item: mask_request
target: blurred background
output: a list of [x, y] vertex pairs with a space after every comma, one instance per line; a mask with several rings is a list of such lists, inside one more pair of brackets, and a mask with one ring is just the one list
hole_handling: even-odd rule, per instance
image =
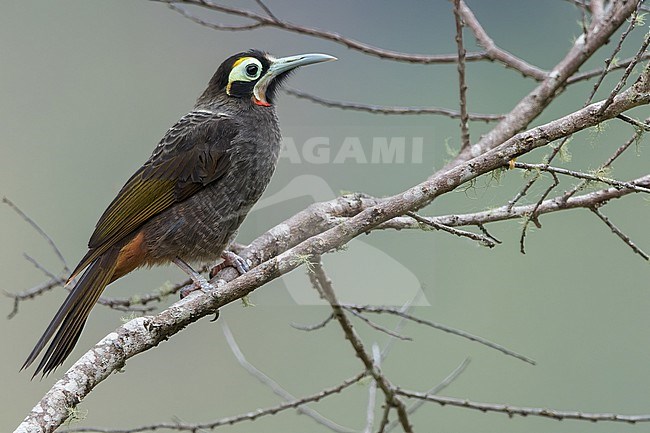
[[[301, 69], [288, 85], [330, 99], [377, 104], [458, 108], [456, 65], [412, 65], [368, 57], [327, 41], [271, 29], [221, 33], [190, 21], [162, 4], [145, 1], [3, 1], [0, 19], [0, 195], [10, 198], [52, 237], [72, 267], [83, 254], [94, 224], [127, 178], [144, 162], [165, 131], [190, 109], [221, 61], [237, 51], [258, 47], [279, 56], [319, 51], [339, 57], [338, 62]], [[398, 341], [382, 367], [395, 384], [422, 391], [436, 385], [468, 356], [469, 368], [442, 394], [479, 401], [590, 412], [650, 413], [649, 264], [637, 256], [588, 210], [576, 210], [541, 217], [543, 228], [528, 232], [526, 256], [519, 253], [520, 222], [493, 223], [489, 228], [504, 243], [491, 250], [441, 232], [381, 232], [352, 241], [348, 249], [324, 259], [343, 301], [400, 305], [420, 292], [414, 314], [480, 335], [536, 359], [535, 367], [458, 337], [410, 324], [402, 331], [415, 341]], [[451, 158], [448, 150], [459, 149], [458, 120], [432, 116], [380, 116], [327, 108], [283, 94], [276, 103], [287, 146], [263, 201], [244, 223], [238, 239], [244, 244], [315, 201], [328, 200], [344, 191], [360, 191], [379, 196], [395, 194], [427, 177]], [[88, 413], [80, 425], [128, 427], [165, 420], [206, 421], [277, 404], [281, 400], [241, 368], [225, 342], [220, 324], [202, 320], [165, 343], [127, 362], [124, 372], [99, 385], [78, 409]], [[361, 366], [336, 324], [310, 334], [294, 329], [289, 323], [314, 323], [328, 316], [329, 308], [319, 304], [301, 269], [253, 293], [249, 309], [236, 302], [221, 311], [248, 360], [296, 396], [314, 393], [360, 371]], [[380, 47], [412, 53], [455, 53], [452, 7], [448, 1], [361, 2], [267, 1], [276, 16], [303, 25], [327, 29]], [[64, 371], [93, 344], [117, 326], [126, 315], [97, 305], [72, 356], [50, 378], [30, 381], [31, 372], [17, 371], [66, 295], [62, 288], [21, 304], [18, 315], [0, 325], [0, 431], [12, 431]], [[553, 68], [580, 33], [580, 13], [569, 1], [498, 0], [467, 3], [498, 45], [542, 68]], [[22, 256], [27, 253], [56, 275], [63, 268], [45, 241], [5, 204], [0, 209], [1, 289], [16, 293], [48, 279]], [[423, 407], [411, 418], [416, 431], [548, 432], [558, 427], [552, 420], [506, 416], [432, 405]], [[506, 113], [535, 83], [496, 63], [468, 63], [468, 110], [480, 113]], [[478, 211], [506, 204], [526, 180], [513, 170], [496, 179], [483, 176], [471, 188], [449, 193], [421, 212], [430, 215]], [[557, 164], [586, 171], [597, 167], [634, 131], [623, 122], [608, 122], [604, 127], [578, 134], [568, 146], [573, 159]], [[648, 198], [635, 195], [608, 205], [603, 211], [643, 248], [650, 249]], [[365, 425], [367, 382], [314, 405], [323, 415], [358, 431]], [[135, 272], [107, 289], [106, 297], [147, 293], [185, 276], [172, 266]], [[294, 411], [222, 429], [234, 432], [319, 432], [328, 430]], [[646, 137], [616, 163], [612, 176], [627, 180], [648, 173], [648, 142]], [[535, 123], [548, 121], [583, 106], [593, 84], [583, 83], [568, 88]], [[650, 431], [650, 426], [563, 421], [566, 432]], [[373, 142], [378, 138], [404, 140], [405, 159], [372, 160]], [[618, 58], [634, 55], [648, 26], [631, 34]], [[368, 344], [385, 344], [389, 338], [358, 322], [357, 328]], [[203, 19], [236, 24], [244, 21], [190, 8]], [[304, 143], [320, 136], [318, 149], [330, 154], [315, 161]], [[614, 48], [610, 43], [583, 70], [599, 66]], [[523, 202], [534, 202], [550, 181], [545, 178]], [[606, 96], [620, 73], [606, 80], [596, 98]], [[488, 130], [489, 125], [472, 123], [472, 141]], [[11, 313], [13, 300], [0, 296], [0, 312]], [[522, 159], [541, 163], [547, 148]], [[378, 322], [393, 328], [397, 320], [379, 316]], [[470, 31], [465, 32], [469, 50], [475, 49]], [[253, 1], [235, 4], [257, 10]], [[645, 107], [631, 114], [646, 118]], [[574, 183], [564, 180], [562, 192]]]

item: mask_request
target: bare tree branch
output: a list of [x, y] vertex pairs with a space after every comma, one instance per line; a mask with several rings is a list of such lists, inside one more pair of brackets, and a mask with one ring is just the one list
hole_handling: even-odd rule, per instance
[[[171, 294], [175, 293], [185, 286], [192, 282], [188, 280], [168, 287], [163, 287], [152, 293], [141, 295], [136, 295], [126, 298], [114, 298], [102, 296], [98, 299], [97, 303], [118, 311], [129, 312], [149, 312], [156, 309], [152, 306], [147, 306], [149, 303], [161, 301]], [[66, 276], [57, 276], [48, 271], [32, 258], [27, 255], [28, 260], [48, 275], [50, 279], [31, 288], [15, 293], [10, 292], [3, 290], [4, 295], [14, 300], [14, 307], [7, 317], [9, 319], [13, 318], [18, 312], [20, 302], [34, 299], [50, 290], [60, 286], [68, 291], [72, 290], [66, 284], [67, 279]]]
[[[616, 159], [622, 155], [632, 144], [638, 142], [642, 135], [642, 130], [638, 129], [635, 132], [627, 141], [617, 148], [615, 152], [600, 166], [597, 172], [600, 172], [608, 170]], [[584, 180], [569, 190], [565, 192], [563, 198], [566, 200], [573, 196], [573, 195], [586, 186], [587, 182], [588, 181]], [[644, 122], [650, 121], [650, 117]]]
[[[275, 381], [251, 364], [245, 357], [238, 345], [229, 327], [225, 321], [221, 321], [221, 327], [227, 342], [232, 352], [240, 365], [250, 374], [270, 389], [277, 395], [286, 401], [295, 401], [298, 399], [288, 392]], [[307, 406], [302, 405], [297, 408], [298, 413], [303, 414], [311, 418], [316, 422], [326, 427], [330, 430], [341, 433], [350, 433], [355, 431], [347, 427], [342, 426], [323, 416], [318, 412]]]
[[[634, 28], [637, 15], [638, 9], [635, 9], [630, 19], [630, 22], [627, 28], [622, 34], [615, 48], [610, 56], [605, 61], [605, 66], [593, 87], [591, 92], [585, 104], [585, 105], [591, 102], [605, 77], [610, 71], [610, 66], [620, 51], [625, 40]], [[600, 16], [600, 20], [602, 20], [603, 9], [601, 8], [602, 4], [594, 8], [597, 9], [597, 15]], [[627, 67], [638, 62], [637, 56], [634, 56]]]
[[[427, 217], [430, 221], [452, 226], [477, 226], [494, 222], [503, 221], [525, 217], [533, 212], [537, 204], [518, 206], [511, 209], [506, 205], [490, 210], [467, 214], [458, 214], [433, 217]], [[637, 192], [631, 189], [609, 188], [566, 199], [561, 196], [546, 200], [536, 209], [538, 215], [572, 209], [590, 209], [595, 206], [599, 206], [612, 200]], [[409, 218], [395, 218], [377, 227], [385, 229], [419, 229], [419, 223]], [[650, 186], [650, 175], [646, 175], [631, 182], [639, 185]]]
[[395, 408], [398, 414], [399, 421], [405, 433], [411, 433], [413, 432], [404, 403], [395, 395], [393, 386], [380, 370], [366, 350], [363, 343], [354, 329], [351, 322], [347, 317], [334, 292], [331, 281], [324, 271], [319, 256], [313, 264], [314, 268], [313, 274], [310, 274], [310, 279], [321, 295], [331, 306], [336, 320], [338, 321], [344, 333], [346, 338], [352, 346], [357, 356], [364, 365], [369, 374], [373, 377], [377, 385], [383, 392], [387, 403]]
[[591, 10], [592, 18], [592, 19], [596, 21], [602, 21], [604, 17], [605, 10], [604, 1], [602, 0], [591, 0], [589, 4]]
[[[365, 54], [385, 59], [403, 62], [427, 64], [440, 63], [453, 63], [457, 62], [457, 56], [449, 54], [437, 55], [411, 54], [379, 48], [341, 35], [337, 33], [295, 24], [277, 18], [264, 16], [251, 11], [213, 3], [207, 0], [153, 0], [161, 3], [174, 4], [190, 4], [231, 15], [253, 20], [255, 27], [274, 27], [294, 33], [311, 36], [334, 42]], [[488, 58], [487, 54], [483, 52], [467, 53], [466, 61], [473, 61], [484, 60]], [[223, 30], [240, 30], [240, 27], [229, 28], [221, 26]]]
[[319, 401], [328, 396], [339, 393], [350, 386], [357, 383], [366, 376], [366, 372], [362, 372], [353, 377], [347, 379], [340, 384], [330, 388], [326, 388], [314, 394], [282, 403], [276, 406], [257, 410], [240, 415], [220, 419], [203, 423], [193, 423], [167, 422], [145, 425], [128, 429], [115, 429], [95, 427], [77, 427], [64, 430], [67, 433], [77, 432], [98, 433], [136, 433], [166, 429], [177, 431], [188, 431], [194, 433], [203, 430], [214, 429], [222, 426], [235, 424], [244, 421], [253, 421], [261, 417], [269, 415], [274, 415], [280, 412], [290, 409], [299, 409], [306, 404]]
[[600, 25], [592, 24], [589, 30], [589, 38], [578, 38], [566, 56], [560, 61], [540, 84], [520, 101], [495, 127], [470, 148], [460, 153], [446, 168], [452, 168], [504, 143], [524, 128], [541, 113], [565, 86], [567, 80], [603, 45], [608, 41], [611, 36], [620, 26], [635, 10], [640, 0], [624, 2], [614, 2]]
[[533, 78], [538, 81], [542, 81], [547, 78], [548, 72], [530, 64], [497, 46], [485, 31], [464, 1], [457, 2], [454, 0], [455, 7], [459, 11], [463, 21], [472, 31], [477, 41], [486, 51], [489, 58], [494, 61], [498, 61], [508, 67], [520, 72], [523, 76]]

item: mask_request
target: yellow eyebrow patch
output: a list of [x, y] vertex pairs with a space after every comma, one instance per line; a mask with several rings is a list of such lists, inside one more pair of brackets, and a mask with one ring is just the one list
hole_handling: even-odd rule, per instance
[[251, 58], [252, 57], [242, 57], [240, 58], [234, 62], [233, 67], [234, 68], [236, 67], [244, 61]]

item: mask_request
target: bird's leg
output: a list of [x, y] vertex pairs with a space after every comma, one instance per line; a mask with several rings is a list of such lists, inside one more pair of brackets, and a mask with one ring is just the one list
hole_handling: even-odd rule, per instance
[[227, 267], [234, 267], [238, 272], [241, 275], [249, 271], [250, 267], [247, 261], [243, 258], [237, 254], [229, 250], [224, 250], [221, 255], [223, 261], [215, 265], [210, 271], [210, 278], [212, 278], [219, 273], [219, 272]]
[[211, 291], [213, 287], [205, 278], [198, 273], [188, 264], [184, 261], [178, 257], [173, 258], [173, 262], [191, 278], [195, 285], [186, 287], [180, 291], [180, 295], [181, 299], [185, 297], [190, 293], [196, 290], [201, 290], [205, 292]]

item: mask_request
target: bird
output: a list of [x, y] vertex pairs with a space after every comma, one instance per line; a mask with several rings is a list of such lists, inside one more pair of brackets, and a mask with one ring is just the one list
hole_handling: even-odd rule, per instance
[[196, 287], [204, 287], [205, 278], [196, 273], [187, 262], [207, 262], [223, 258], [241, 273], [247, 270], [247, 263], [227, 248], [247, 214], [266, 188], [276, 167], [280, 148], [281, 136], [274, 104], [278, 90], [287, 77], [298, 67], [335, 60], [333, 56], [322, 54], [306, 54], [277, 58], [261, 50], [251, 49], [231, 56], [221, 63], [192, 109], [167, 131], [147, 161], [131, 176], [99, 219], [88, 243], [88, 250], [68, 279], [71, 290], [22, 366], [21, 370], [30, 367], [49, 343], [32, 377], [41, 373], [44, 377], [62, 364], [74, 348], [92, 309], [107, 285], [140, 267], [175, 263], [192, 277]]

